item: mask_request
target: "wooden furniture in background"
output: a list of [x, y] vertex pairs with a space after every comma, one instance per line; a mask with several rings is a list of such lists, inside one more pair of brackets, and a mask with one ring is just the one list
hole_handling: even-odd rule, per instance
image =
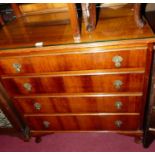
[[17, 114], [24, 124], [30, 131], [30, 136], [35, 136], [38, 143], [41, 136], [58, 132], [101, 132], [106, 133], [108, 132], [122, 134], [135, 137], [136, 140], [142, 138], [143, 134], [143, 122], [145, 108], [147, 105], [146, 99], [153, 51], [153, 43], [155, 40], [155, 36], [147, 22], [142, 29], [137, 28], [134, 18], [133, 6], [128, 5], [114, 11], [115, 13], [110, 9], [101, 9], [100, 16], [97, 24], [95, 30], [89, 33], [86, 30], [83, 22], [81, 26], [81, 42], [77, 43], [73, 40], [70, 30], [70, 25], [32, 26], [24, 24], [24, 17], [19, 18], [11, 24], [6, 25], [7, 32], [2, 29], [0, 31], [0, 48], [0, 79], [3, 87], [6, 91], [8, 96], [11, 100], [10, 104], [14, 107]]
[[[97, 22], [97, 18], [98, 20], [97, 14], [99, 15], [100, 14], [99, 9], [99, 8], [98, 7], [106, 8], [109, 8], [115, 10], [115, 9], [119, 9], [125, 5], [128, 5], [125, 3], [119, 4], [111, 3], [107, 4], [109, 3], [103, 4], [105, 3], [98, 5], [98, 6], [97, 8], [96, 4], [94, 3], [83, 3], [81, 4], [82, 6], [82, 11], [85, 24], [87, 31], [90, 32], [94, 30], [95, 30], [95, 29]], [[142, 4], [140, 3], [136, 3], [133, 5], [134, 13], [134, 20], [137, 25], [137, 27], [142, 28], [143, 28], [145, 23], [143, 18], [142, 11]], [[98, 14], [97, 12], [96, 14], [96, 10], [98, 10]]]
[[143, 28], [145, 23], [144, 18], [143, 20], [142, 9], [142, 4], [140, 3], [135, 3], [134, 6], [134, 10], [135, 14], [134, 12], [135, 21], [137, 25], [139, 28]]
[[1, 89], [0, 96], [0, 134], [6, 134], [12, 136], [17, 136], [21, 138], [26, 141], [28, 141], [30, 137], [28, 131], [29, 133], [28, 127], [26, 127], [20, 117], [19, 118], [17, 114], [16, 116], [15, 110], [11, 103], [11, 101], [8, 97], [5, 90], [4, 90], [2, 85], [0, 83], [0, 91]]
[[11, 5], [17, 18], [21, 17], [23, 16], [25, 20], [25, 23], [30, 24], [34, 23], [34, 24], [38, 23], [38, 25], [42, 23], [50, 25], [67, 24], [70, 22], [73, 35], [73, 39], [74, 37], [75, 41], [79, 41], [80, 39], [80, 31], [77, 8], [76, 9], [76, 4], [72, 3], [44, 3], [38, 4], [40, 3], [24, 4], [20, 4], [12, 3]]
[[96, 26], [96, 17], [97, 19], [96, 10], [96, 5], [91, 3], [81, 3], [82, 8], [82, 12], [85, 25], [88, 32], [90, 32], [94, 30]]

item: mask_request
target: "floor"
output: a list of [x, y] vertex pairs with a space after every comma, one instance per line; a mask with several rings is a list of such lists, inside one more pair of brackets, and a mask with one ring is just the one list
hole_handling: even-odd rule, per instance
[[122, 135], [105, 133], [74, 133], [66, 134], [58, 133], [60, 134], [56, 134], [45, 136], [44, 136], [41, 143], [35, 143], [34, 138], [29, 142], [24, 142], [16, 137], [10, 137], [5, 135], [1, 135], [0, 138], [0, 152], [7, 152], [5, 151], [12, 152], [155, 152], [155, 140], [150, 146], [148, 149], [142, 148], [142, 144], [138, 144], [134, 143], [133, 137], [130, 137]]

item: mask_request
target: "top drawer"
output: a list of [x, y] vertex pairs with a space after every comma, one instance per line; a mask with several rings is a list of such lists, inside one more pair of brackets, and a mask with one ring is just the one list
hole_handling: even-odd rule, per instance
[[97, 51], [93, 50], [85, 51], [74, 52], [76, 51], [70, 52], [50, 52], [40, 55], [31, 55], [7, 57], [1, 57], [0, 60], [0, 74], [7, 74], [34, 73], [56, 72], [63, 71], [68, 71], [87, 70], [102, 69], [123, 68], [128, 68], [143, 67], [145, 66], [146, 58], [146, 51], [147, 53], [146, 47], [141, 47], [143, 48], [133, 49], [119, 49], [112, 51], [113, 50]]

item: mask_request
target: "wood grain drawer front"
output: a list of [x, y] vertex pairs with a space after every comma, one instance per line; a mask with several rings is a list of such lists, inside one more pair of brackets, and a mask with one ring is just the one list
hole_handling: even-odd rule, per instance
[[51, 97], [23, 98], [16, 98], [14, 102], [14, 103], [16, 107], [20, 112], [21, 113], [27, 114], [44, 113], [48, 114], [53, 113], [84, 113], [107, 112], [132, 112], [132, 113], [136, 112], [140, 112], [140, 109], [142, 101], [142, 97], [140, 96], [132, 96], [128, 97], [80, 97]]
[[93, 130], [137, 130], [139, 126], [139, 115], [129, 115], [131, 116], [123, 115], [86, 115], [82, 116], [77, 115], [73, 116], [51, 116], [47, 117], [47, 116], [26, 117], [26, 120], [31, 130], [88, 130], [86, 131]]
[[141, 68], [145, 66], [146, 60], [146, 53], [147, 53], [146, 49], [133, 49], [129, 50], [122, 50], [106, 52], [101, 52], [95, 51], [84, 53], [73, 52], [68, 54], [63, 54], [40, 56], [21, 57], [9, 58], [1, 58], [0, 61], [0, 74], [17, 73], [17, 74], [24, 73], [40, 73], [51, 72], [68, 71], [89, 70], [101, 69], [122, 68]]
[[54, 77], [45, 77], [47, 76], [42, 77], [20, 78], [22, 77], [14, 78], [7, 78], [2, 80], [3, 83], [8, 92], [9, 92], [13, 95], [31, 94], [42, 93], [72, 93], [93, 92], [142, 92], [143, 90], [143, 84], [144, 78], [143, 74], [123, 74], [119, 75], [100, 75], [90, 76], [86, 75], [82, 76], [74, 76]]

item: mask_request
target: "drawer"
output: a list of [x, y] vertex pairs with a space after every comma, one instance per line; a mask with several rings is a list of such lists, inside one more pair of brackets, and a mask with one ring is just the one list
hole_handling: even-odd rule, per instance
[[7, 74], [12, 73], [16, 74], [25, 73], [40, 73], [51, 72], [68, 71], [89, 70], [101, 69], [122, 68], [142, 68], [145, 66], [146, 60], [146, 53], [147, 51], [145, 47], [144, 48], [136, 49], [123, 49], [112, 51], [99, 51], [99, 49], [93, 49], [89, 51], [85, 51], [77, 52], [79, 51], [69, 52], [54, 53], [45, 54], [41, 56], [26, 56], [16, 57], [4, 58], [4, 57], [0, 59], [0, 74]]
[[51, 130], [55, 131], [60, 130], [84, 130], [88, 131], [95, 130], [136, 130], [139, 128], [140, 124], [139, 119], [139, 115], [129, 115], [131, 116], [123, 115], [87, 115], [79, 116], [81, 115], [77, 115], [73, 116], [40, 116], [26, 117], [26, 120], [31, 130]]
[[3, 78], [2, 83], [3, 81], [3, 84], [7, 90], [7, 91], [13, 95], [31, 94], [42, 93], [72, 93], [93, 92], [142, 92], [143, 90], [144, 75], [140, 73], [136, 74], [134, 73], [132, 74], [128, 74], [108, 75], [92, 75], [72, 76], [66, 76], [54, 77], [48, 76], [34, 77], [25, 77], [7, 78]]
[[84, 113], [107, 112], [132, 112], [132, 113], [136, 112], [140, 112], [142, 101], [142, 97], [140, 96], [135, 96], [115, 97], [111, 96], [109, 97], [104, 96], [106, 97], [32, 97], [18, 98], [14, 99], [14, 104], [16, 108], [20, 111], [20, 113], [28, 114], [32, 114], [36, 113], [43, 114], [43, 113], [47, 114], [54, 113]]

